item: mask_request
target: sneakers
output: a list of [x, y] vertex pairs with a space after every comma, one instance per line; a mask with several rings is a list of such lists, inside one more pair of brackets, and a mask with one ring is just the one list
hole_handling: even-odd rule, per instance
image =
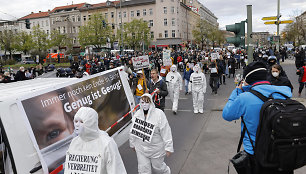
[[200, 108], [199, 113], [203, 114], [203, 109], [201, 109]]
[[194, 110], [194, 114], [198, 114], [198, 110]]

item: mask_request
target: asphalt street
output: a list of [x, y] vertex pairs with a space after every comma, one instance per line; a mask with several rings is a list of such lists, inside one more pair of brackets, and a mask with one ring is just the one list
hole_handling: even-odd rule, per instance
[[[171, 174], [226, 174], [228, 169], [229, 159], [236, 154], [235, 153], [239, 139], [240, 133], [240, 121], [227, 122], [222, 119], [222, 110], [231, 92], [235, 87], [233, 78], [226, 79], [226, 85], [221, 85], [217, 95], [211, 95], [211, 88], [207, 86], [207, 91], [205, 95], [204, 114], [194, 114], [192, 106], [192, 95], [185, 95], [182, 90], [180, 94], [179, 107], [178, 115], [174, 115], [170, 109], [172, 105], [170, 100], [167, 96], [165, 112], [172, 130], [174, 145], [174, 152], [170, 157], [165, 159], [166, 163], [171, 169]], [[137, 159], [134, 151], [129, 148], [128, 141], [123, 145], [119, 149], [128, 174], [137, 174]], [[294, 87], [294, 97], [297, 97], [297, 93], [298, 87], [296, 71], [293, 61], [287, 61], [282, 65], [285, 70]], [[306, 169], [305, 167], [295, 171], [295, 174], [299, 174], [306, 173]], [[231, 165], [229, 173], [236, 173]], [[241, 69], [236, 72], [236, 74], [243, 73]], [[206, 74], [207, 85], [209, 83], [209, 78]], [[301, 97], [305, 98], [305, 91]]]

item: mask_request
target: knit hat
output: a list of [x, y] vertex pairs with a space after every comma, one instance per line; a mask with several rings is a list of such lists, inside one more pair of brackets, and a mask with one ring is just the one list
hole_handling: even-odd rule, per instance
[[244, 70], [243, 75], [243, 77], [248, 84], [251, 84], [257, 81], [264, 80], [268, 79], [267, 78], [267, 69], [264, 63], [262, 62], [256, 61], [258, 62], [253, 62], [248, 65]]

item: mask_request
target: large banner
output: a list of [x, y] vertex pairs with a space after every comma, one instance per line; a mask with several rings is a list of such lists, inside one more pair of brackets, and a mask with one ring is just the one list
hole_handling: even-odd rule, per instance
[[[119, 119], [130, 110], [130, 105], [118, 70], [113, 70], [98, 76], [91, 78], [57, 89], [35, 96], [28, 97], [21, 101], [22, 106], [30, 123], [30, 133], [32, 130], [36, 142], [47, 164], [50, 172], [51, 171], [64, 161], [65, 154], [65, 150], [61, 151], [58, 149], [67, 148], [67, 144], [69, 145], [72, 138], [72, 134], [74, 130], [73, 117], [82, 106], [91, 107], [97, 111], [99, 115], [99, 127], [101, 130], [105, 130], [113, 125]], [[111, 128], [108, 134], [112, 135], [126, 124], [132, 118], [129, 116], [115, 126]]]

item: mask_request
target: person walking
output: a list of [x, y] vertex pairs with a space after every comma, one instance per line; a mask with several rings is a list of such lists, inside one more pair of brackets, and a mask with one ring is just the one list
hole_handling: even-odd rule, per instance
[[200, 113], [202, 114], [203, 112], [204, 97], [204, 93], [206, 93], [206, 89], [207, 87], [206, 82], [206, 78], [204, 74], [203, 72], [202, 74], [200, 67], [197, 65], [195, 65], [193, 69], [194, 69], [194, 72], [191, 74], [190, 79], [189, 87], [188, 88], [189, 92], [192, 92], [193, 101], [193, 105], [194, 111], [195, 114]]
[[297, 75], [299, 75], [299, 87], [298, 96], [301, 97], [301, 93], [305, 85], [306, 88], [306, 59], [304, 59], [304, 66], [300, 67], [297, 71]]
[[216, 60], [211, 60], [211, 63], [209, 67], [210, 71], [210, 75], [209, 84], [212, 90], [213, 95], [214, 94], [217, 94], [218, 86], [219, 76], [218, 74], [219, 70]]
[[165, 98], [168, 94], [168, 91], [166, 83], [162, 78], [162, 77], [158, 75], [158, 71], [156, 69], [152, 69], [151, 72], [151, 79], [148, 84], [148, 90], [146, 90], [146, 93], [150, 93], [150, 94], [154, 92], [155, 90], [155, 92], [152, 97], [153, 97], [153, 101], [155, 105], [155, 107], [160, 109], [164, 111], [165, 105]]
[[138, 70], [137, 73], [137, 77], [133, 79], [133, 85], [136, 85], [131, 88], [134, 89], [135, 89], [135, 104], [138, 105], [140, 101], [141, 96], [145, 93], [147, 87], [146, 86], [148, 83], [148, 81], [144, 78], [142, 70]]
[[243, 131], [245, 132], [243, 140], [243, 144], [244, 150], [248, 155], [250, 163], [248, 167], [252, 170], [252, 174], [293, 174], [293, 171], [280, 172], [275, 169], [270, 168], [266, 168], [260, 165], [255, 159], [253, 145], [254, 147], [256, 143], [256, 139], [255, 139], [260, 117], [260, 111], [262, 106], [264, 102], [257, 97], [249, 91], [251, 88], [256, 91], [267, 97], [271, 96], [276, 99], [285, 99], [284, 95], [288, 97], [292, 97], [291, 89], [286, 86], [277, 86], [271, 85], [267, 80], [267, 72], [266, 65], [262, 62], [252, 62], [244, 69], [243, 74], [244, 81], [235, 89], [232, 92], [223, 110], [222, 116], [224, 120], [229, 121], [237, 120], [241, 117], [244, 121], [245, 124], [241, 123], [242, 128], [245, 126], [249, 132]]
[[[138, 164], [138, 174], [152, 174], [152, 168], [155, 173], [160, 174], [170, 174], [171, 171], [164, 161], [165, 156], [169, 157], [174, 151], [173, 146], [173, 142], [171, 130], [165, 113], [161, 110], [155, 107], [152, 98], [151, 94], [145, 94], [141, 97], [140, 104], [140, 108], [135, 114], [132, 118], [132, 125], [129, 138], [130, 147], [136, 152]], [[140, 127], [142, 129], [136, 129]]]
[[187, 95], [189, 90], [188, 91], [189, 80], [190, 82], [190, 77], [193, 72], [193, 69], [192, 71], [190, 67], [189, 69], [189, 63], [187, 63], [185, 68], [184, 71], [183, 76], [185, 87], [185, 95]]
[[172, 65], [169, 72], [166, 77], [166, 81], [168, 85], [168, 89], [170, 98], [173, 104], [172, 109], [172, 110], [175, 115], [177, 114], [178, 104], [179, 95], [179, 91], [182, 90], [182, 79], [181, 75], [177, 72], [177, 68], [176, 65]]

